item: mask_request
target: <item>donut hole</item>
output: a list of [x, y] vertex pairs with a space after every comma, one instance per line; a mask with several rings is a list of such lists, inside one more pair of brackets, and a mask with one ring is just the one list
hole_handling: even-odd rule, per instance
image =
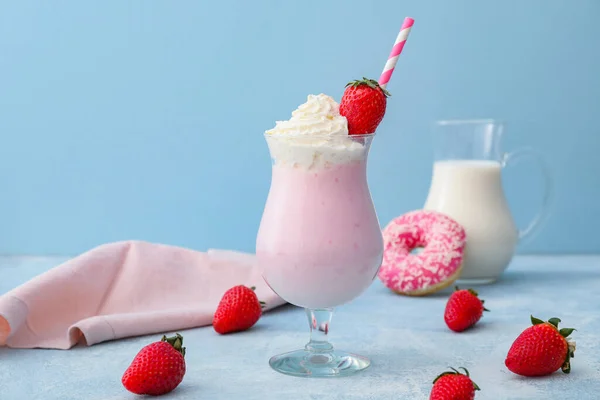
[[424, 249], [424, 247], [420, 246], [418, 246], [414, 248], [409, 252], [412, 255], [417, 255], [421, 253]]

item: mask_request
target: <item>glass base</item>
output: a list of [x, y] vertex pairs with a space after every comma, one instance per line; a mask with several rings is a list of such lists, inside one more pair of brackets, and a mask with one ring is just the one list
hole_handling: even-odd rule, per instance
[[484, 285], [491, 284], [497, 281], [498, 278], [471, 278], [463, 279], [465, 278], [461, 278], [456, 281], [456, 284], [460, 286], [477, 285]]
[[371, 361], [365, 357], [338, 350], [333, 350], [330, 352], [316, 352], [303, 349], [274, 356], [269, 361], [270, 366], [275, 370], [283, 374], [300, 377], [314, 377], [319, 378], [342, 377], [352, 375], [369, 367]]

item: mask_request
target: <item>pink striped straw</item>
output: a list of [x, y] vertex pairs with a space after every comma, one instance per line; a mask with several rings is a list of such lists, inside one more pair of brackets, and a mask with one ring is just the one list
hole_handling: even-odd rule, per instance
[[399, 57], [402, 51], [408, 37], [411, 29], [414, 23], [414, 18], [406, 17], [403, 23], [400, 31], [396, 39], [393, 47], [384, 68], [379, 80], [379, 83], [382, 88], [386, 88], [386, 87], [389, 82], [396, 65]]

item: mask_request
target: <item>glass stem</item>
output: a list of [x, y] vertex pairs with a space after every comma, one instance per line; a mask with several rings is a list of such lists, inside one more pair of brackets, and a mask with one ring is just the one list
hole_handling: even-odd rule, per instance
[[333, 308], [327, 308], [325, 309], [306, 309], [306, 312], [310, 329], [310, 340], [305, 347], [307, 351], [318, 353], [327, 353], [332, 351], [333, 347], [328, 340], [328, 336], [333, 312]]

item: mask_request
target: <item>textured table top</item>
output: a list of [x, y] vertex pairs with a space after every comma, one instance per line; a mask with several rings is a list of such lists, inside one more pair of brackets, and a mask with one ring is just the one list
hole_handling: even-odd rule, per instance
[[[515, 259], [501, 281], [477, 288], [490, 310], [473, 330], [458, 334], [449, 331], [442, 320], [447, 292], [424, 298], [409, 298], [392, 294], [377, 280], [364, 295], [336, 311], [330, 333], [331, 340], [336, 347], [368, 356], [372, 361], [371, 368], [351, 378], [313, 379], [288, 377], [272, 371], [267, 362], [271, 355], [302, 347], [309, 337], [306, 319], [303, 310], [288, 305], [265, 315], [252, 330], [220, 337], [209, 327], [182, 331], [187, 349], [187, 373], [181, 385], [165, 398], [182, 399], [428, 399], [432, 379], [449, 366], [465, 366], [481, 389], [475, 399], [511, 400], [558, 399], [598, 400], [600, 389], [600, 256], [520, 256]], [[21, 350], [0, 348], [0, 400], [33, 400], [37, 399], [90, 400], [132, 399], [138, 397], [125, 391], [120, 382], [121, 375], [139, 349], [157, 336], [128, 339], [69, 350]], [[571, 337], [578, 345], [570, 376], [559, 372], [545, 378], [529, 379], [513, 375], [504, 366], [505, 355], [512, 342], [529, 323], [529, 314], [545, 319], [556, 316], [563, 320], [561, 326], [578, 328]], [[0, 294], [65, 260], [60, 258], [23, 257], [0, 257]]]

